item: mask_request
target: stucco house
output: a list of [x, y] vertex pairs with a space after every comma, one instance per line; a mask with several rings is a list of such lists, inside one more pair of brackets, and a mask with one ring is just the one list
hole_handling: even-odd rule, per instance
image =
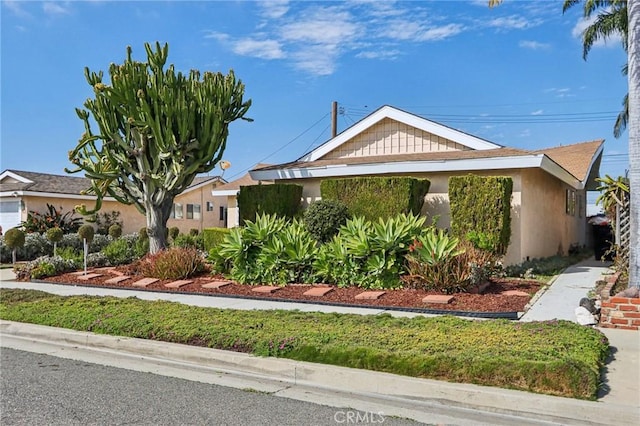
[[508, 264], [517, 263], [528, 258], [543, 257], [567, 252], [572, 245], [587, 245], [589, 229], [586, 220], [586, 190], [595, 190], [603, 149], [604, 139], [540, 150], [527, 150], [505, 147], [390, 106], [383, 106], [355, 124], [295, 161], [278, 165], [257, 167], [249, 172], [254, 181], [270, 181], [303, 185], [303, 196], [307, 204], [320, 198], [320, 182], [324, 179], [363, 176], [409, 176], [429, 179], [431, 184], [422, 212], [429, 217], [438, 217], [438, 226], [445, 228], [450, 224], [448, 193], [448, 177], [472, 173], [487, 176], [508, 176], [513, 179], [512, 210], [512, 238], [504, 261]]
[[[62, 208], [62, 214], [72, 211], [76, 205], [86, 204], [88, 208], [92, 207], [96, 197], [81, 194], [90, 187], [90, 182], [87, 178], [67, 175], [58, 175], [16, 170], [4, 170], [0, 175], [0, 224], [5, 231], [18, 225], [26, 219], [29, 211], [45, 212], [47, 204], [51, 204], [58, 209]], [[220, 214], [220, 207], [227, 208], [216, 204], [220, 202], [212, 197], [212, 189], [227, 182], [218, 176], [196, 177], [190, 186], [181, 194], [175, 198], [172, 216], [167, 223], [168, 227], [178, 227], [182, 233], [187, 233], [192, 229], [202, 230], [203, 228], [224, 226], [224, 219]], [[119, 211], [123, 226], [123, 233], [133, 233], [146, 226], [146, 218], [134, 206], [121, 204], [111, 197], [106, 197], [103, 202], [101, 212]]]
[[[253, 179], [248, 172], [241, 177], [237, 179], [219, 186], [212, 191], [212, 194], [215, 198], [220, 206], [225, 206], [224, 215], [225, 220], [223, 227], [233, 228], [234, 227], [239, 226], [239, 211], [237, 201], [237, 196], [241, 186], [247, 186], [272, 183], [271, 181], [265, 181], [259, 182]], [[258, 168], [270, 166], [269, 164], [258, 163], [255, 167]]]

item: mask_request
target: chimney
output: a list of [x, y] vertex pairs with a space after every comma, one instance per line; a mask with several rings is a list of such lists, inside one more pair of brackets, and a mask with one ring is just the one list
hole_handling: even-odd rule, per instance
[[332, 138], [336, 136], [337, 134], [337, 113], [338, 109], [336, 100], [332, 102], [331, 119], [331, 136]]

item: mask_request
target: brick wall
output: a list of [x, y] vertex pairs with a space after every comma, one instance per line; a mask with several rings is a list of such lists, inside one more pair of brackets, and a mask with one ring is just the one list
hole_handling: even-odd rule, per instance
[[607, 278], [607, 283], [601, 293], [601, 310], [600, 327], [625, 329], [634, 330], [640, 330], [640, 298], [614, 297], [611, 296], [611, 291], [618, 278], [618, 273]]

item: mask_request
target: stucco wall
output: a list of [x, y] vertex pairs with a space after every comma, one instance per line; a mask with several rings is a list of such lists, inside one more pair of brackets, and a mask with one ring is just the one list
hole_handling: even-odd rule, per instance
[[421, 130], [386, 117], [378, 123], [359, 134], [327, 154], [322, 158], [329, 159], [386, 155], [395, 154], [452, 151], [466, 150], [470, 148], [455, 142]]
[[[167, 227], [177, 226], [182, 233], [187, 233], [194, 228], [200, 230], [210, 227], [226, 227], [225, 219], [220, 219], [220, 207], [227, 207], [227, 197], [214, 197], [210, 194], [215, 185], [211, 184], [198, 188], [175, 198], [174, 203], [180, 203], [183, 207], [183, 219], [168, 219]], [[21, 198], [24, 203], [25, 207], [21, 212], [21, 221], [26, 220], [28, 211], [47, 212], [47, 204], [51, 204], [58, 209], [62, 208], [62, 213], [73, 211], [76, 205], [85, 204], [89, 210], [94, 207], [94, 201], [90, 200], [33, 196], [26, 195]], [[113, 201], [103, 201], [100, 213], [109, 213], [113, 211], [119, 211], [123, 227], [123, 233], [127, 234], [139, 231], [142, 227], [146, 227], [146, 217], [142, 214], [132, 205], [126, 205]], [[197, 204], [201, 206], [199, 219], [187, 219], [187, 204]], [[207, 211], [207, 201], [212, 202], [212, 211]], [[76, 213], [74, 217], [83, 217]]]
[[575, 215], [566, 214], [566, 191], [574, 189], [540, 170], [532, 169], [523, 172], [523, 185], [524, 189], [522, 197], [522, 256], [532, 258], [548, 256], [558, 254], [566, 254], [572, 244], [585, 245], [587, 241], [587, 235], [585, 191], [576, 191], [576, 198]]

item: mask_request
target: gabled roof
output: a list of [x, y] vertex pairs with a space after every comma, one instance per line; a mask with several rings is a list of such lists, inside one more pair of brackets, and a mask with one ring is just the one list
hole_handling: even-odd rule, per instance
[[377, 123], [387, 118], [391, 119], [415, 128], [456, 142], [469, 148], [476, 150], [496, 149], [502, 147], [494, 143], [421, 117], [387, 105], [378, 109], [328, 141], [315, 149], [299, 158], [298, 161], [314, 161], [320, 159], [325, 155]]
[[[81, 192], [90, 188], [91, 184], [89, 179], [82, 177], [63, 175], [58, 175], [34, 172], [14, 170], [5, 170], [0, 175], [0, 192], [35, 192], [59, 194], [67, 194], [80, 195]], [[6, 180], [17, 180], [18, 182], [5, 183]]]
[[604, 140], [601, 139], [588, 142], [578, 143], [539, 150], [534, 152], [544, 154], [566, 170], [579, 180], [584, 181], [587, 177], [592, 166], [601, 156], [604, 144]]
[[[0, 174], [0, 195], [6, 196], [16, 192], [20, 195], [39, 195], [44, 196], [49, 195], [70, 196], [74, 198], [82, 197], [91, 198], [95, 197], [81, 195], [82, 191], [89, 189], [91, 185], [89, 178], [67, 175], [58, 175], [34, 172], [14, 170], [7, 169]], [[225, 182], [220, 176], [197, 176], [185, 192], [199, 188], [207, 184], [218, 181]]]
[[[527, 150], [504, 147], [388, 106], [384, 106], [321, 146], [295, 161], [273, 166], [257, 167], [250, 171], [251, 178], [255, 180], [269, 180], [391, 174], [453, 172], [466, 172], [486, 170], [508, 170], [528, 168], [539, 168], [577, 189], [595, 189], [595, 178], [597, 177], [604, 144], [604, 139], [539, 150]], [[390, 118], [469, 147], [471, 150], [416, 153], [338, 158], [325, 158], [327, 154], [352, 138], [385, 118]]]

